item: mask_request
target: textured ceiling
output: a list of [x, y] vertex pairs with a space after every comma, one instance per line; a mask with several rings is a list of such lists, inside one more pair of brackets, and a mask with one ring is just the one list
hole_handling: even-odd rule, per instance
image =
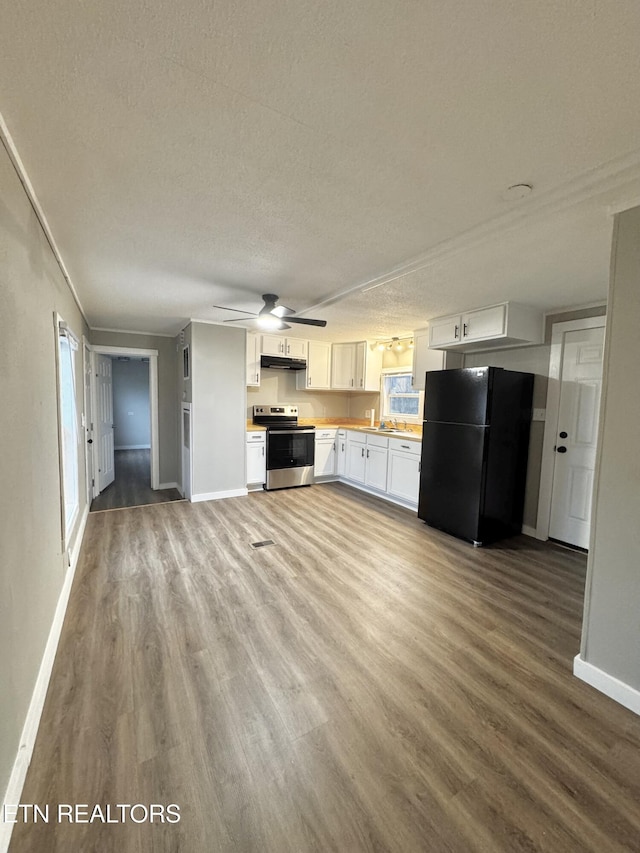
[[[218, 321], [230, 316], [211, 307], [214, 303], [258, 309], [262, 292], [278, 292], [283, 303], [328, 319], [328, 329], [310, 334], [338, 339], [404, 333], [443, 313], [512, 298], [548, 310], [606, 298], [611, 230], [610, 206], [640, 203], [640, 3], [621, 0], [574, 2], [367, 0], [315, 3], [296, 0], [170, 0], [111, 0], [107, 3], [22, 0], [4, 8], [0, 42], [0, 110], [92, 326], [173, 334], [191, 317]], [[533, 183], [534, 193], [519, 201], [503, 201], [502, 191], [515, 182]]]

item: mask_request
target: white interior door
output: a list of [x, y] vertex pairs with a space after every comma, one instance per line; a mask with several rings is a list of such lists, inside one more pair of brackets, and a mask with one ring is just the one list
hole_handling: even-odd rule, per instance
[[98, 354], [95, 357], [96, 380], [97, 422], [98, 464], [98, 491], [100, 492], [113, 481], [115, 476], [114, 455], [113, 393], [112, 376], [112, 361], [110, 356]]
[[555, 441], [555, 461], [552, 491], [549, 537], [583, 548], [588, 548], [602, 378], [604, 339], [604, 327], [598, 327], [566, 332], [562, 354], [558, 426]]

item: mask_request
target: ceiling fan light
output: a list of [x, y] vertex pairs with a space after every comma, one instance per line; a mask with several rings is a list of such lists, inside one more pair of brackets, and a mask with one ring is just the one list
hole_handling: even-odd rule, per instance
[[281, 319], [269, 313], [261, 314], [257, 319], [257, 324], [261, 329], [275, 331], [283, 328], [283, 323]]
[[378, 342], [377, 346], [377, 350], [380, 351], [384, 351], [385, 347], [385, 343], [383, 342]]

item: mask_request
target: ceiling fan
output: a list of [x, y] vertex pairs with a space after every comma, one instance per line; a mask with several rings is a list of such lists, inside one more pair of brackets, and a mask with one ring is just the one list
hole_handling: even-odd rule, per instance
[[291, 328], [290, 323], [325, 327], [328, 323], [324, 320], [296, 317], [292, 308], [277, 305], [279, 297], [274, 294], [265, 294], [261, 296], [265, 303], [258, 313], [249, 312], [223, 306], [214, 305], [212, 307], [249, 315], [243, 318], [234, 318], [223, 322], [240, 322], [255, 319], [261, 328], [269, 330], [283, 330]]

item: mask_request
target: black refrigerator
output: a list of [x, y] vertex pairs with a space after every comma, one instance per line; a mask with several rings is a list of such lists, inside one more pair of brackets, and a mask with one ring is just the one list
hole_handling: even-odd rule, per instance
[[521, 532], [523, 514], [534, 375], [491, 367], [428, 371], [426, 377], [418, 517], [430, 525], [476, 545], [484, 545]]

